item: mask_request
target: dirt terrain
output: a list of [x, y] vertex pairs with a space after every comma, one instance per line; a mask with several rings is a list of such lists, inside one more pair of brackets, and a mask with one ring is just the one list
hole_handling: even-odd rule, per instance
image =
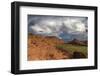
[[28, 39], [28, 59], [29, 61], [34, 60], [52, 60], [65, 59], [69, 59], [70, 57], [69, 53], [66, 51], [62, 51], [56, 48], [55, 46], [61, 44], [65, 43], [64, 42], [64, 41], [55, 37], [51, 36], [52, 37], [48, 36], [37, 35], [33, 35], [29, 34]]

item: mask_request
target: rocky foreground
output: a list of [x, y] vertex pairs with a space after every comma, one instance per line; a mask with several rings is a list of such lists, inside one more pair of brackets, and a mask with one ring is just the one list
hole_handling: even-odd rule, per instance
[[64, 42], [64, 41], [55, 37], [51, 36], [52, 37], [48, 36], [50, 37], [46, 36], [36, 35], [29, 34], [28, 41], [28, 59], [29, 61], [34, 60], [52, 60], [65, 59], [69, 59], [70, 58], [70, 54], [66, 51], [62, 51], [62, 50], [56, 48], [55, 46], [61, 44], [65, 43]]

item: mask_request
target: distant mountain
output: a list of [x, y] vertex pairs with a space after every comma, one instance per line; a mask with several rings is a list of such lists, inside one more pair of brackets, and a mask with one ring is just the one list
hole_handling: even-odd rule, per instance
[[60, 39], [55, 36], [45, 36], [45, 38], [53, 38]]
[[70, 44], [82, 45], [87, 45], [87, 41], [81, 41], [77, 39], [72, 39], [74, 40], [67, 42]]

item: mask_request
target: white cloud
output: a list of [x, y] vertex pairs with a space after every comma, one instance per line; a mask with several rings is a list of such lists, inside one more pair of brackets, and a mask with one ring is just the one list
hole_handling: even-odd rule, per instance
[[59, 35], [63, 32], [71, 34], [80, 34], [85, 32], [86, 28], [86, 22], [82, 22], [82, 19], [78, 18], [80, 19], [76, 18], [63, 18], [61, 19], [57, 18], [59, 19], [55, 18], [45, 18], [47, 19], [44, 18], [42, 19], [38, 20], [40, 21], [35, 22], [35, 24], [29, 26], [29, 32], [36, 34], [39, 34], [51, 36], [55, 36], [60, 37]]
[[69, 29], [68, 32], [70, 33], [74, 33], [72, 32], [76, 33], [74, 32], [78, 33], [76, 32], [82, 33], [80, 32], [85, 32], [86, 26], [85, 28], [85, 23], [82, 23], [81, 20], [75, 19], [66, 19], [68, 20], [64, 20], [64, 25], [67, 26], [65, 27]]

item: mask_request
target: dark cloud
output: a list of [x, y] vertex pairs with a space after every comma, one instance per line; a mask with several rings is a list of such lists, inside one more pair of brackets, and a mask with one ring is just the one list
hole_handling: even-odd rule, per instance
[[86, 29], [87, 31], [87, 25], [88, 27], [87, 22], [88, 18], [86, 17], [80, 17], [64, 16], [52, 16], [36, 15], [28, 15], [28, 30], [29, 34], [30, 32], [34, 34], [39, 34], [49, 36], [54, 36], [64, 39], [70, 40], [74, 38], [82, 40], [86, 40], [87, 38], [87, 34]]

